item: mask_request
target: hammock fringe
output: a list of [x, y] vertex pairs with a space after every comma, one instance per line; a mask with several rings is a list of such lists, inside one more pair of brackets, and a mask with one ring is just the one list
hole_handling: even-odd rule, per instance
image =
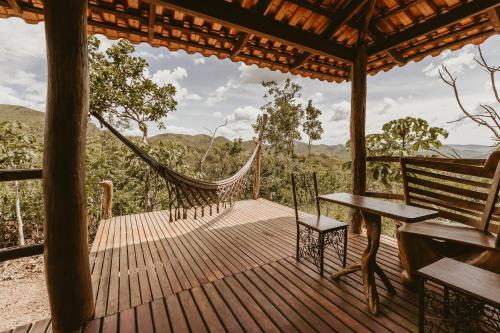
[[103, 119], [101, 115], [94, 113], [90, 113], [136, 155], [146, 163], [160, 176], [165, 179], [169, 201], [169, 221], [172, 222], [181, 218], [186, 219], [187, 215], [188, 209], [194, 208], [194, 218], [198, 218], [197, 207], [201, 207], [201, 216], [204, 217], [204, 208], [208, 205], [210, 216], [213, 214], [212, 206], [215, 205], [217, 214], [220, 214], [220, 204], [225, 210], [228, 206], [232, 207], [236, 197], [242, 193], [246, 184], [245, 177], [251, 168], [252, 164], [260, 150], [262, 135], [265, 124], [266, 116], [264, 119], [258, 141], [256, 142], [256, 146], [249, 160], [233, 175], [223, 180], [215, 181], [203, 181], [192, 178], [182, 174], [162, 164], [129, 139], [124, 136]]

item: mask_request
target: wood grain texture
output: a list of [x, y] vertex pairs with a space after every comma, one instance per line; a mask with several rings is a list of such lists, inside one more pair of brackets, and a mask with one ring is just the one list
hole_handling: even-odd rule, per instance
[[[182, 49], [189, 53], [198, 52], [207, 57], [214, 55], [222, 59], [229, 58], [233, 61], [292, 73], [297, 75], [335, 82], [349, 81], [355, 46], [362, 32], [367, 0], [316, 2], [305, 0], [274, 1], [266, 0], [231, 2], [220, 0], [201, 1], [127, 0], [110, 0], [105, 3], [90, 4], [88, 16], [88, 31], [92, 34], [103, 34], [110, 38], [125, 38], [136, 44], [146, 42], [154, 47], [163, 46], [173, 51]], [[435, 56], [447, 49], [456, 49], [471, 43], [478, 44], [498, 32], [498, 5], [496, 0], [449, 1], [431, 0], [414, 0], [397, 3], [385, 0], [374, 0], [373, 19], [369, 26], [368, 33], [370, 49], [367, 69], [371, 75], [412, 61], [419, 61], [429, 54]], [[0, 17], [20, 17], [30, 24], [44, 21], [43, 1], [0, 0]], [[308, 52], [312, 57], [300, 57]], [[305, 59], [304, 64], [295, 60]]]
[[[308, 261], [297, 262], [294, 258], [296, 224], [293, 209], [262, 199], [237, 202], [231, 210], [217, 215], [194, 219], [194, 210], [189, 210], [187, 219], [169, 223], [168, 211], [114, 217], [100, 223], [90, 255], [96, 306], [96, 318], [85, 325], [84, 332], [148, 331], [153, 327], [156, 332], [188, 332], [194, 326], [201, 332], [207, 330], [225, 330], [231, 332], [259, 332], [265, 329], [292, 332], [393, 332], [417, 332], [417, 295], [402, 287], [399, 281], [400, 264], [395, 240], [381, 235], [377, 254], [377, 263], [397, 292], [393, 295], [387, 292], [382, 280], [373, 280], [378, 290], [380, 314], [373, 317], [367, 309], [362, 275], [359, 269], [337, 283], [319, 276], [313, 263]], [[349, 235], [348, 263], [360, 262], [368, 243], [367, 235]], [[342, 269], [342, 263], [331, 248], [325, 251], [325, 270], [332, 273]]]
[[[351, 77], [351, 104], [350, 127], [351, 163], [351, 175], [352, 193], [356, 195], [364, 195], [366, 188], [366, 144], [365, 139], [366, 105], [367, 85], [366, 81], [367, 71], [367, 54], [365, 45], [359, 45], [356, 51], [355, 58], [352, 66]], [[361, 233], [362, 218], [359, 210], [351, 210], [350, 232]]]
[[424, 209], [403, 204], [385, 201], [380, 199], [346, 193], [333, 193], [319, 196], [320, 200], [326, 201], [357, 209], [372, 214], [376, 214], [383, 217], [387, 217], [395, 220], [408, 222], [411, 223], [428, 220], [438, 216], [438, 212], [430, 209]]
[[419, 275], [443, 285], [454, 289], [487, 303], [500, 307], [500, 274], [491, 272], [448, 258], [444, 258], [436, 262], [419, 270], [418, 273]]
[[87, 230], [87, 199], [85, 185], [85, 153], [88, 101], [87, 24], [87, 0], [45, 2], [45, 25], [47, 52], [48, 76], [47, 106], [46, 110], [43, 165], [43, 180], [45, 215], [44, 222], [45, 270], [52, 322], [53, 332], [68, 332], [92, 318], [94, 310], [89, 264]]

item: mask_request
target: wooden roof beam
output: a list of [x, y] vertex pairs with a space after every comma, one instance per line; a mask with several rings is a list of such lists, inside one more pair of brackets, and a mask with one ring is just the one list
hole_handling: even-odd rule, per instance
[[[251, 34], [243, 32], [244, 33], [241, 33], [239, 38], [237, 42], [234, 46], [230, 57], [232, 60], [241, 53], [247, 44], [251, 36]], [[263, 15], [265, 15], [266, 12], [269, 7], [271, 0], [262, 0], [257, 2], [257, 5], [252, 9], [259, 13]]]
[[248, 33], [241, 33], [239, 38], [238, 40], [234, 46], [231, 52], [231, 53], [230, 57], [233, 61], [235, 57], [239, 55], [246, 45], [248, 41], [250, 38], [250, 34]]
[[495, 7], [497, 8], [492, 8], [489, 10], [488, 11], [488, 15], [492, 24], [493, 25], [496, 32], [499, 33], [500, 33], [500, 6]]
[[354, 54], [354, 49], [336, 43], [310, 32], [297, 28], [263, 15], [251, 10], [242, 8], [238, 3], [232, 3], [222, 0], [207, 0], [203, 1], [193, 0], [146, 0], [147, 2], [173, 9], [191, 15], [205, 18], [210, 21], [221, 23], [239, 30], [239, 31], [267, 38], [271, 40], [278, 41], [308, 52], [322, 55], [328, 57], [335, 58], [351, 64]]
[[152, 42], [154, 38], [155, 28], [156, 6], [155, 4], [154, 4], [150, 4], [149, 14], [148, 29], [148, 40], [150, 43]]
[[[377, 44], [383, 43], [385, 41], [385, 37], [384, 36], [378, 29], [374, 24], [370, 24], [369, 28], [368, 29], [368, 34], [375, 42]], [[387, 50], [388, 55], [397, 63], [400, 65], [407, 63], [403, 56], [399, 51], [394, 48]]]
[[7, 1], [13, 10], [19, 15], [20, 15], [24, 12], [23, 11], [18, 2], [16, 1], [18, 0], [7, 0]]
[[419, 37], [428, 34], [440, 28], [445, 27], [460, 21], [466, 18], [488, 10], [497, 6], [498, 4], [498, 0], [474, 0], [474, 1], [458, 6], [448, 12], [429, 19], [422, 23], [413, 26], [391, 36], [384, 42], [373, 46], [369, 48], [368, 52], [370, 56], [392, 49]]
[[313, 54], [306, 52], [304, 52], [304, 53], [297, 57], [292, 64], [289, 65], [289, 70], [292, 71], [297, 69], [301, 67], [309, 60], [310, 60], [313, 55]]
[[322, 32], [321, 36], [329, 39], [337, 32], [339, 28], [348, 23], [366, 4], [369, 0], [351, 0], [345, 8], [330, 16], [331, 22], [329, 26]]

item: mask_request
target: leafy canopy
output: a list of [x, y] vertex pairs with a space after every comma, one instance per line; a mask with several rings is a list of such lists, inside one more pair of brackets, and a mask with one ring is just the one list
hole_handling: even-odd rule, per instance
[[18, 121], [7, 121], [3, 122], [0, 122], [0, 168], [6, 169], [25, 168], [30, 167], [37, 157], [36, 141], [34, 136], [30, 133], [27, 125]]
[[309, 139], [308, 146], [309, 154], [310, 152], [311, 145], [313, 141], [320, 140], [322, 135], [324, 131], [322, 124], [319, 118], [322, 113], [318, 108], [314, 107], [310, 99], [307, 106], [305, 110], [305, 116], [306, 118], [303, 124], [303, 129], [304, 133], [308, 135]]
[[148, 63], [142, 58], [134, 56], [135, 48], [131, 43], [125, 40], [121, 40], [103, 52], [99, 50], [100, 42], [96, 37], [90, 36], [88, 42], [90, 70], [90, 110], [105, 116], [116, 125], [129, 128], [134, 122], [142, 132], [144, 143], [147, 139], [147, 122], [156, 122], [160, 129], [165, 127], [163, 120], [169, 112], [176, 109], [177, 103], [174, 98], [177, 89], [171, 84], [159, 85], [150, 79], [147, 71]]
[[[299, 129], [300, 123], [304, 116], [304, 111], [301, 104], [296, 101], [300, 96], [301, 86], [295, 83], [291, 79], [287, 79], [281, 86], [275, 81], [262, 82], [262, 86], [267, 90], [263, 98], [270, 98], [270, 101], [263, 105], [261, 109], [268, 114], [268, 121], [264, 133], [263, 140], [277, 153], [285, 153], [293, 156], [294, 141], [302, 139]], [[262, 122], [262, 116], [259, 116], [256, 123], [253, 126], [256, 133], [260, 130]]]

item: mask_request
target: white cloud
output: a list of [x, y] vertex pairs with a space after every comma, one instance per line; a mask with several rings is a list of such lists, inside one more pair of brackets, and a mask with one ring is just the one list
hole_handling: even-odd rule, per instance
[[146, 51], [142, 51], [142, 50], [137, 52], [137, 55], [144, 58], [148, 58], [156, 60], [160, 60], [170, 58], [169, 55], [167, 55], [163, 53], [155, 54]]
[[151, 78], [153, 82], [162, 85], [172, 84], [176, 89], [176, 99], [181, 103], [182, 103], [188, 100], [201, 100], [201, 96], [195, 93], [190, 93], [187, 88], [181, 86], [181, 81], [188, 77], [187, 69], [179, 66], [171, 70], [167, 69], [163, 70], [159, 70], [154, 73]]
[[239, 87], [239, 84], [234, 82], [233, 80], [228, 80], [224, 85], [217, 87], [215, 91], [211, 93], [210, 94], [207, 99], [207, 105], [212, 106], [220, 102], [221, 102], [227, 98], [227, 94], [230, 89]]
[[238, 68], [240, 72], [240, 82], [243, 84], [259, 84], [263, 81], [268, 81], [272, 80], [277, 81], [284, 81], [287, 77], [291, 77], [291, 75], [287, 74], [277, 71], [272, 71], [266, 68], [260, 68], [255, 65], [250, 66], [243, 63], [242, 62]]
[[[475, 55], [467, 48], [454, 55], [450, 52], [445, 54], [443, 58], [442, 64], [447, 67], [452, 75], [457, 75], [463, 73], [466, 68], [471, 69], [475, 68], [477, 64], [474, 59]], [[439, 69], [442, 65], [432, 62], [422, 70], [425, 75], [431, 77], [439, 77]]]
[[205, 58], [201, 57], [195, 57], [194, 59], [193, 57], [193, 62], [195, 66], [203, 64], [207, 63], [206, 62]]
[[331, 108], [331, 109], [334, 113], [332, 117], [329, 119], [332, 121], [342, 121], [348, 119], [350, 114], [351, 106], [350, 102], [346, 101], [341, 101], [341, 102], [333, 104]]
[[373, 108], [369, 109], [368, 112], [373, 112], [379, 114], [383, 114], [387, 111], [398, 104], [397, 103], [394, 99], [388, 97], [384, 97], [382, 101]]
[[212, 113], [212, 116], [216, 118], [222, 118], [223, 116], [221, 112], [217, 111], [216, 111]]
[[199, 132], [191, 128], [184, 127], [180, 126], [172, 125], [167, 125], [165, 130], [169, 133], [183, 134], [187, 134], [192, 135], [199, 133]]
[[245, 122], [249, 123], [252, 122], [253, 124], [257, 118], [257, 116], [262, 112], [259, 109], [252, 106], [245, 106], [243, 107], [238, 107], [233, 113], [226, 117], [227, 120], [231, 122]]

